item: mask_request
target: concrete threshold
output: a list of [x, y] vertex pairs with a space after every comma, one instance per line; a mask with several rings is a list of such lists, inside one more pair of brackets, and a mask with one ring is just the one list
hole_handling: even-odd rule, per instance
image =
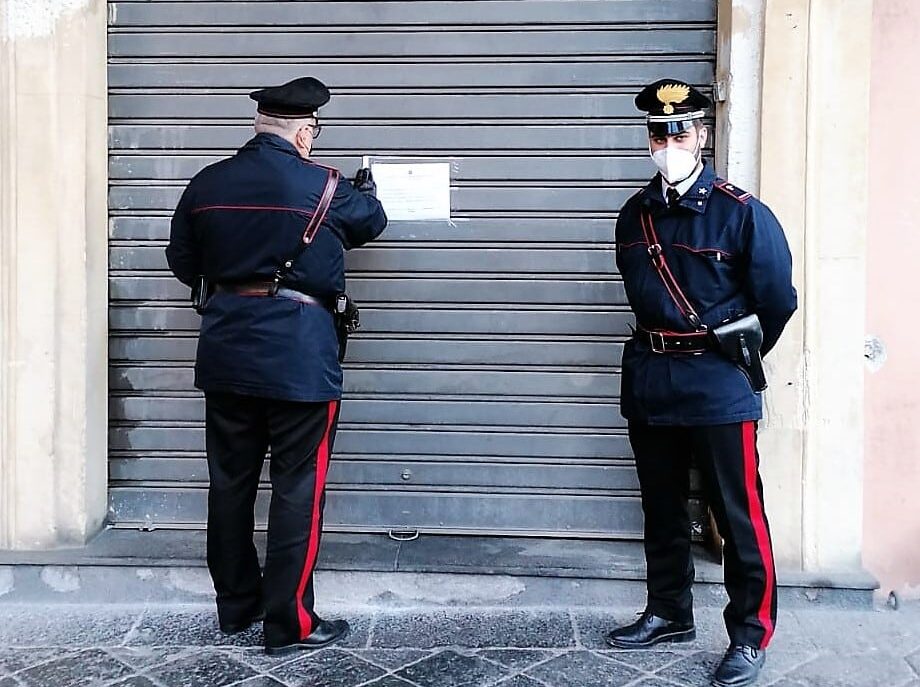
[[[556, 606], [577, 607], [637, 605], [643, 604], [645, 568], [641, 542], [543, 538], [423, 535], [413, 541], [396, 541], [383, 534], [326, 533], [323, 539], [317, 573], [317, 594], [347, 607], [492, 606], [527, 607]], [[147, 531], [107, 529], [85, 547], [42, 552], [0, 551], [0, 602], [121, 603], [204, 603], [213, 596], [205, 560], [205, 532], [198, 530], [161, 530]], [[877, 581], [865, 572], [824, 573], [820, 575], [782, 569], [778, 571], [780, 604], [799, 606], [870, 607]], [[695, 597], [698, 605], [723, 605], [722, 567], [702, 548], [695, 551], [696, 571]], [[255, 539], [260, 552], [264, 550], [264, 532]]]

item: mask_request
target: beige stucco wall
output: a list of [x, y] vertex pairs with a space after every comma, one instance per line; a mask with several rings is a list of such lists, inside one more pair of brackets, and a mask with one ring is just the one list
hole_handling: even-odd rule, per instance
[[[804, 197], [800, 185], [788, 184], [790, 175], [804, 176], [803, 155], [792, 155], [769, 142], [776, 139], [777, 129], [795, 122], [804, 126], [805, 109], [796, 105], [804, 99], [805, 79], [795, 71], [794, 60], [807, 52], [807, 21], [790, 21], [790, 12], [773, 4], [769, 11], [765, 0], [720, 0], [718, 22], [717, 79], [727, 100], [717, 104], [717, 139], [716, 164], [721, 173], [738, 185], [761, 197], [771, 205], [783, 224], [794, 256], [796, 284], [802, 284], [804, 269]], [[759, 443], [766, 504], [774, 540], [777, 563], [782, 570], [803, 568], [802, 534], [804, 423], [802, 396], [804, 381], [802, 313], [798, 313], [790, 323], [778, 349], [766, 362], [772, 386], [765, 394], [765, 420], [760, 424]], [[782, 118], [777, 116], [777, 102], [767, 102], [768, 120], [763, 121], [763, 92], [769, 93], [777, 82], [787, 91]], [[808, 1], [798, 3], [807, 18]]]
[[920, 3], [915, 0], [876, 0], [873, 22], [870, 153], [870, 218], [868, 244], [867, 334], [879, 340], [871, 346], [872, 356], [866, 371], [865, 564], [879, 579], [884, 593], [891, 589], [913, 597], [920, 596], [920, 377], [920, 350], [917, 345], [920, 324], [916, 316], [920, 295], [920, 284], [915, 277], [920, 249], [920, 192], [912, 158], [915, 147], [913, 126], [920, 108]]
[[762, 464], [779, 563], [812, 571], [855, 571], [861, 566], [863, 458], [864, 454], [862, 357], [865, 243], [868, 201], [867, 174], [868, 95], [872, 0], [765, 0], [761, 110], [760, 197], [772, 207], [784, 225], [793, 255], [801, 308], [769, 360], [773, 387], [768, 394]]
[[[761, 463], [768, 516], [770, 520], [778, 568], [802, 569], [805, 565], [803, 548], [804, 468], [804, 434], [806, 419], [804, 412], [805, 366], [804, 355], [804, 322], [808, 304], [802, 289], [806, 269], [805, 232], [805, 196], [801, 182], [806, 172], [804, 144], [806, 113], [804, 105], [808, 85], [805, 71], [798, 66], [808, 57], [808, 1], [765, 3], [761, 85], [761, 117], [758, 131], [760, 184], [757, 191], [763, 201], [769, 205], [783, 225], [793, 257], [793, 279], [799, 293], [799, 310], [789, 323], [779, 343], [765, 361], [771, 384], [765, 395], [765, 417], [760, 443]], [[784, 97], [776, 98], [781, 90]]]
[[82, 542], [99, 529], [106, 512], [107, 298], [106, 3], [102, 0], [0, 0], [0, 548], [42, 549]]

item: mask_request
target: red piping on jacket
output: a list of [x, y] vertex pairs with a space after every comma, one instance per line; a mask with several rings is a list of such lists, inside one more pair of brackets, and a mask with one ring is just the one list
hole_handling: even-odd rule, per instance
[[192, 209], [190, 213], [194, 214], [206, 211], [219, 210], [258, 211], [269, 211], [292, 212], [304, 215], [309, 215], [312, 213], [308, 209], [281, 206], [235, 205], [214, 205], [210, 206], [204, 206]]
[[691, 252], [700, 254], [715, 253], [727, 258], [731, 258], [733, 254], [722, 249], [705, 247], [701, 248], [694, 248], [684, 244], [675, 243], [671, 246]]

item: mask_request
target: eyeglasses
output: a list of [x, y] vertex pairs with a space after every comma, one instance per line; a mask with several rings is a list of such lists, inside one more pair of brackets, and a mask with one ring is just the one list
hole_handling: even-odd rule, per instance
[[321, 134], [323, 128], [322, 124], [318, 123], [306, 125], [310, 128], [312, 137], [315, 141]]

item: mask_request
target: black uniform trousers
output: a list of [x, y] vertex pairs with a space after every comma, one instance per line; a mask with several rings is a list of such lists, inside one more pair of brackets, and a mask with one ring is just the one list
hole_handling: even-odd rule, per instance
[[[218, 616], [222, 623], [241, 623], [265, 610], [264, 633], [268, 645], [281, 645], [299, 641], [311, 633], [318, 620], [314, 612], [313, 575], [321, 536], [326, 477], [338, 419], [339, 402], [290, 402], [226, 393], [206, 393], [206, 442], [210, 481], [208, 500], [207, 562], [217, 595]], [[269, 447], [272, 492], [269, 512], [266, 557], [262, 573], [253, 541], [255, 501], [263, 463]]]
[[762, 648], [769, 644], [776, 623], [776, 585], [771, 538], [765, 513], [756, 442], [756, 422], [742, 422], [733, 424], [688, 427], [658, 426], [630, 423], [629, 434], [636, 460], [645, 517], [645, 550], [647, 562], [648, 609], [658, 617], [691, 623], [693, 617], [691, 588], [694, 576], [691, 548], [691, 526], [688, 510], [691, 457], [701, 472], [703, 488], [724, 541], [724, 567], [725, 585], [730, 601], [723, 614], [731, 642]]

